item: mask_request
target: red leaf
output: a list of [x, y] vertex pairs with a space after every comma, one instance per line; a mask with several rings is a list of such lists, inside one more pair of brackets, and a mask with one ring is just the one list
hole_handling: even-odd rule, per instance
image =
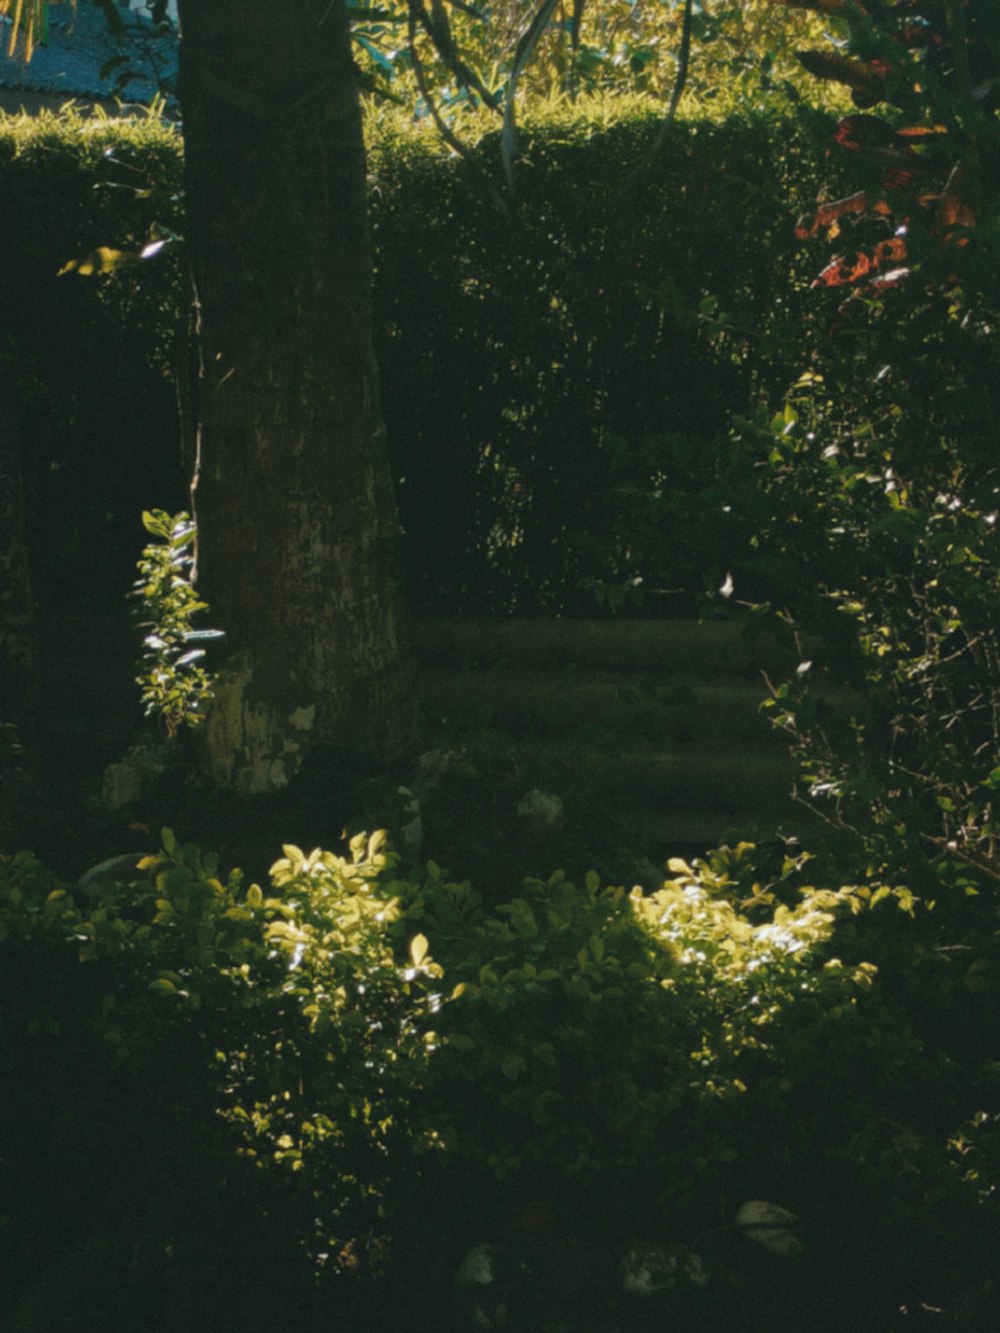
[[862, 214], [870, 212], [887, 217], [891, 211], [886, 201], [882, 199], [870, 200], [866, 192], [862, 191], [845, 198], [821, 205], [811, 217], [807, 216], [799, 220], [796, 226], [795, 234], [797, 239], [804, 241], [823, 228], [834, 234], [839, 230], [838, 221], [845, 216]]
[[851, 151], [860, 151], [864, 149], [889, 147], [895, 140], [895, 131], [887, 122], [878, 117], [865, 114], [853, 114], [843, 118], [836, 127], [834, 134], [835, 140], [845, 148]]
[[[878, 274], [887, 261], [899, 262], [907, 258], [905, 237], [895, 236], [877, 244], [870, 253], [860, 253], [854, 256], [853, 261], [848, 261], [842, 256], [837, 258], [823, 270], [813, 282], [812, 287], [822, 286], [833, 287], [857, 284], [863, 278]], [[882, 285], [894, 285], [896, 280], [893, 274], [884, 274], [881, 279]], [[891, 276], [894, 282], [887, 283]]]
[[884, 94], [884, 81], [889, 69], [884, 62], [874, 60], [867, 63], [825, 51], [809, 50], [796, 53], [797, 59], [810, 74], [822, 79], [843, 84], [854, 92], [874, 101], [881, 100]]

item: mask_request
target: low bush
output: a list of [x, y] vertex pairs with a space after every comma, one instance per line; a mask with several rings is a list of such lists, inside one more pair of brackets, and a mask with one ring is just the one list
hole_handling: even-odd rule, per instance
[[[997, 1136], [972, 1087], [954, 1088], [962, 1054], [914, 1028], [908, 1007], [855, 948], [835, 954], [841, 940], [907, 939], [914, 905], [898, 894], [808, 888], [803, 862], [787, 861], [762, 881], [758, 854], [746, 844], [690, 866], [675, 861], [663, 889], [651, 894], [552, 876], [494, 910], [431, 863], [402, 879], [381, 835], [354, 838], [348, 857], [287, 847], [266, 893], [169, 835], [128, 884], [97, 878], [78, 891], [60, 885], [27, 853], [0, 861], [3, 1064], [11, 1093], [0, 1114], [6, 1222], [5, 1325], [20, 1330], [117, 1326], [263, 1327], [292, 1290], [305, 1327], [337, 1308], [349, 1327], [371, 1278], [421, 1271], [424, 1282], [487, 1230], [513, 1236], [541, 1208], [582, 1251], [612, 1255], [636, 1237], [664, 1235], [705, 1252], [720, 1294], [749, 1281], [745, 1262], [730, 1255], [731, 1217], [744, 1197], [780, 1197], [803, 1218], [810, 1245], [788, 1288], [817, 1294], [868, 1246], [895, 1235], [873, 1302], [884, 1312], [925, 1288], [909, 1259], [921, 1244], [976, 1217], [996, 1222], [988, 1181]], [[948, 1280], [972, 1300], [978, 1250]], [[430, 1310], [410, 1326], [442, 1327]], [[97, 1265], [101, 1279], [87, 1288], [81, 1275]]]

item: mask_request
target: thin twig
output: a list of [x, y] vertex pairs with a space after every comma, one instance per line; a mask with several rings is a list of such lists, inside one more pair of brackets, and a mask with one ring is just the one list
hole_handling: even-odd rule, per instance
[[410, 0], [408, 12], [408, 42], [415, 80], [419, 91], [442, 138], [456, 153], [464, 159], [481, 178], [501, 213], [509, 216], [510, 210], [507, 202], [469, 148], [458, 138], [444, 120], [428, 88], [423, 66], [416, 44], [416, 28], [417, 6]]
[[637, 178], [649, 171], [656, 162], [667, 141], [674, 123], [678, 107], [686, 85], [689, 69], [692, 28], [693, 0], [685, 0], [680, 51], [676, 76], [667, 113], [654, 142], [646, 156], [633, 171], [628, 180], [628, 185], [632, 184]]

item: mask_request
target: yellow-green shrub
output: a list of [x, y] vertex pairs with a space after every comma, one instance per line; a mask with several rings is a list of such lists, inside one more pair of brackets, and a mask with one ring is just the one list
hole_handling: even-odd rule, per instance
[[[215, 861], [167, 834], [130, 886], [105, 882], [83, 895], [58, 884], [25, 854], [0, 861], [2, 1056], [19, 1089], [0, 1115], [3, 1140], [58, 1136], [64, 1096], [74, 1098], [74, 1114], [116, 1136], [134, 1120], [143, 1131], [97, 1179], [126, 1207], [141, 1247], [203, 1252], [198, 1207], [179, 1208], [156, 1158], [183, 1161], [189, 1190], [247, 1197], [314, 1273], [328, 1281], [362, 1270], [374, 1236], [462, 1234], [463, 1220], [542, 1198], [582, 1211], [607, 1238], [640, 1226], [693, 1230], [710, 1222], [715, 1194], [736, 1188], [766, 1197], [776, 1186], [831, 1241], [860, 1198], [874, 1211], [865, 1225], [934, 1233], [937, 1206], [983, 1208], [981, 1168], [970, 1182], [953, 1165], [963, 1126], [981, 1108], [954, 1088], [956, 1066], [916, 1036], [906, 1013], [869, 963], [832, 952], [850, 922], [906, 919], [898, 901], [863, 889], [798, 888], [804, 866], [788, 861], [769, 883], [756, 883], [754, 848], [721, 849], [702, 864], [671, 863], [669, 880], [655, 893], [553, 877], [527, 881], [509, 903], [494, 909], [432, 864], [401, 880], [381, 835], [354, 838], [347, 857], [286, 847], [267, 891], [218, 874]], [[69, 1153], [58, 1185], [41, 1185], [28, 1159], [9, 1193], [16, 1244], [7, 1256], [14, 1293], [37, 1264], [29, 1227], [17, 1228], [46, 1190], [92, 1199], [94, 1167]], [[900, 1089], [931, 1094], [937, 1120], [900, 1103]], [[88, 1226], [86, 1209], [66, 1203], [67, 1246]], [[74, 1055], [98, 1071], [96, 1082], [72, 1072]], [[442, 1219], [432, 1199], [451, 1199]]]

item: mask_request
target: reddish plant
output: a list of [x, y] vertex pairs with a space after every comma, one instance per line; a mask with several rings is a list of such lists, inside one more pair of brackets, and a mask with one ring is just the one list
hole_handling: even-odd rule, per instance
[[[797, 225], [801, 240], [823, 231], [831, 240], [842, 233], [844, 220], [884, 219], [892, 235], [857, 253], [837, 256], [817, 277], [814, 286], [863, 285], [881, 287], [896, 285], [909, 277], [913, 234], [921, 229], [942, 245], [967, 243], [968, 231], [981, 221], [984, 165], [995, 171], [996, 112], [1000, 105], [1000, 28], [991, 8], [995, 0], [902, 0], [898, 3], [852, 0], [771, 0], [843, 20], [847, 26], [846, 53], [815, 50], [798, 52], [798, 60], [811, 75], [849, 87], [858, 112], [842, 118], [833, 135], [838, 146], [863, 164], [871, 183], [863, 190], [821, 206]], [[884, 115], [868, 114], [880, 102], [888, 107]]]

